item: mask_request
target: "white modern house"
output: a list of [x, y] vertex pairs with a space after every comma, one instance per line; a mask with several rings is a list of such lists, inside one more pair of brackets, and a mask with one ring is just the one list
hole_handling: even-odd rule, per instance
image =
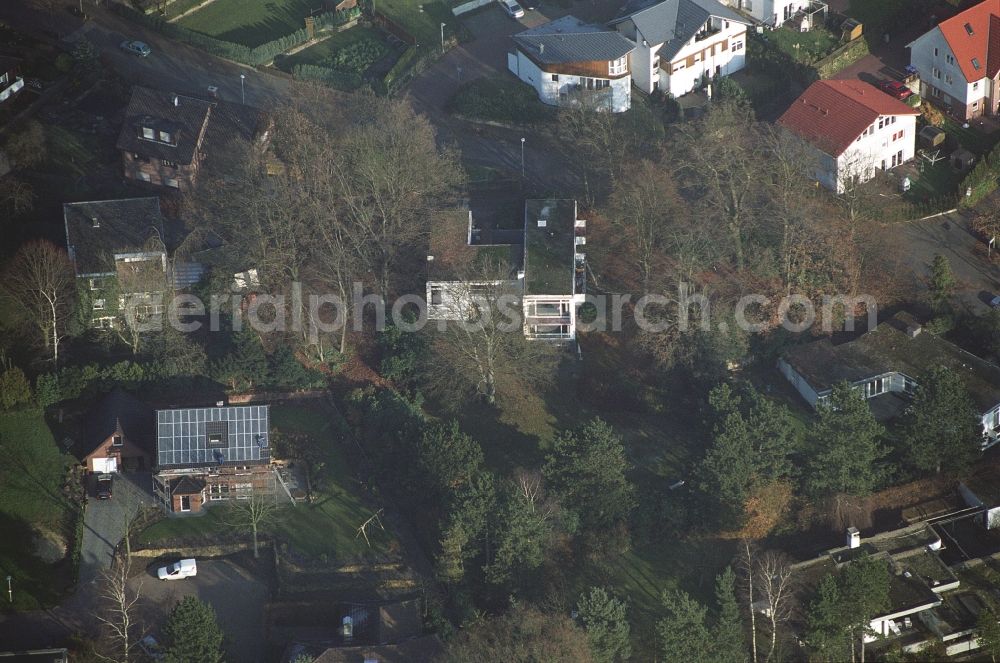
[[813, 83], [777, 121], [780, 126], [802, 139], [816, 151], [812, 177], [828, 189], [841, 194], [850, 181], [868, 181], [879, 170], [888, 170], [911, 160], [915, 154], [917, 110], [860, 80], [822, 80]]
[[603, 26], [588, 24], [572, 16], [566, 16], [512, 36], [514, 48], [508, 55], [508, 69], [517, 77], [534, 88], [543, 103], [558, 106], [582, 105], [613, 112], [625, 112], [631, 106], [631, 86], [629, 56], [636, 46], [619, 33]]
[[751, 16], [759, 22], [776, 27], [791, 19], [800, 10], [808, 9], [812, 3], [811, 0], [726, 0], [726, 4], [739, 9]]
[[963, 120], [987, 115], [996, 116], [1000, 102], [1000, 84], [997, 79], [1000, 72], [1000, 0], [984, 0], [938, 25], [909, 44], [911, 64], [919, 74], [921, 96], [944, 109], [950, 114]]
[[427, 282], [426, 289], [428, 320], [458, 320], [472, 318], [477, 306], [495, 305], [501, 296], [512, 298], [514, 310], [519, 311], [524, 335], [531, 340], [569, 341], [576, 338], [578, 309], [585, 299], [585, 221], [577, 218], [576, 200], [542, 199], [525, 201], [523, 225], [516, 229], [486, 229], [475, 226], [471, 212], [449, 211], [440, 213], [432, 229], [427, 260]]
[[1000, 440], [1000, 367], [969, 353], [946, 340], [927, 332], [908, 313], [900, 313], [852, 341], [836, 345], [826, 339], [790, 348], [778, 361], [778, 369], [812, 408], [829, 399], [833, 386], [846, 381], [874, 405], [873, 399], [897, 397], [907, 401], [914, 393], [922, 376], [935, 367], [944, 366], [954, 371], [963, 381], [982, 421], [985, 449]]
[[631, 60], [632, 80], [639, 89], [647, 93], [658, 90], [677, 98], [692, 91], [705, 81], [732, 74], [746, 65], [747, 26], [751, 23], [750, 19], [715, 0], [636, 0], [626, 5], [620, 16], [611, 22], [612, 26], [636, 44]]

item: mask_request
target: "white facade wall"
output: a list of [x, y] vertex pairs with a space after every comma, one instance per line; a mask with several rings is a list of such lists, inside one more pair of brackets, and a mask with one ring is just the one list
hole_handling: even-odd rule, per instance
[[778, 368], [783, 375], [809, 404], [810, 406], [815, 407], [819, 399], [817, 392], [809, 384], [794, 368], [783, 359], [778, 359]]
[[[880, 117], [871, 127], [872, 131], [868, 136], [862, 135], [842, 154], [837, 158], [837, 193], [843, 193], [845, 183], [856, 177], [863, 181], [871, 179], [877, 170], [884, 169], [888, 170], [912, 159], [915, 153], [916, 137], [916, 115], [892, 115]], [[829, 188], [830, 181], [822, 183]], [[898, 136], [902, 131], [902, 137]]]
[[[692, 91], [700, 84], [704, 77], [714, 78], [717, 72], [724, 77], [744, 68], [746, 64], [746, 25], [738, 23], [726, 22], [728, 26], [718, 33], [706, 39], [699, 41], [691, 40], [673, 59], [670, 63], [660, 62], [659, 88], [675, 97], [679, 97]], [[700, 61], [689, 66], [685, 63], [689, 56], [710, 49], [714, 45], [714, 54], [709, 50]], [[671, 74], [667, 67], [675, 68], [683, 63], [684, 68]], [[724, 51], [721, 46], [726, 41], [728, 46]]]
[[[513, 53], [508, 53], [508, 69], [520, 79], [535, 88], [540, 100], [544, 103], [555, 106], [570, 105], [576, 100], [574, 93], [578, 86], [582, 86], [582, 80], [586, 78], [597, 78], [565, 74], [555, 74], [559, 80], [553, 80], [554, 73], [544, 71], [518, 49]], [[631, 103], [631, 80], [628, 75], [616, 79], [604, 78], [610, 81], [610, 112], [623, 112], [629, 110]], [[600, 104], [594, 106], [598, 110], [609, 110], [608, 106]]]
[[427, 318], [431, 320], [466, 320], [470, 311], [470, 299], [475, 302], [474, 291], [476, 287], [487, 288], [494, 291], [509, 292], [517, 292], [521, 286], [520, 281], [511, 281], [506, 283], [492, 282], [434, 281], [428, 281], [426, 287]]
[[[920, 91], [921, 96], [938, 101], [945, 105], [970, 106], [977, 103], [980, 111], [987, 102], [990, 91], [990, 82], [985, 76], [987, 62], [982, 62], [983, 80], [971, 82], [966, 80], [962, 70], [940, 28], [936, 27], [910, 43], [910, 63], [918, 71], [921, 82]], [[936, 96], [927, 85], [939, 89], [945, 96]]]
[[742, 10], [761, 22], [771, 25], [780, 25], [798, 10], [806, 8], [809, 4], [808, 0], [723, 0], [725, 4]]

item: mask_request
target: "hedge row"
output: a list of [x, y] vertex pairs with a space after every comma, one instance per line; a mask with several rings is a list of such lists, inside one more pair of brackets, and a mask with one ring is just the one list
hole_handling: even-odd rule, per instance
[[382, 81], [385, 93], [390, 94], [398, 89], [417, 73], [419, 73], [418, 67], [423, 61], [423, 54], [418, 46], [409, 46], [389, 71], [387, 72]]
[[[309, 37], [305, 28], [284, 36], [251, 49], [244, 45], [213, 38], [169, 22], [163, 17], [141, 13], [121, 4], [112, 4], [111, 9], [127, 18], [159, 32], [167, 37], [201, 49], [211, 54], [253, 66], [270, 63], [275, 56], [308, 41]], [[327, 12], [314, 18], [316, 30], [325, 30], [341, 25], [357, 18], [361, 10], [356, 7], [351, 9], [335, 12]]]
[[363, 82], [359, 74], [352, 72], [347, 72], [321, 66], [308, 64], [299, 64], [294, 66], [291, 73], [296, 79], [318, 81], [338, 89], [348, 91], [354, 90], [362, 86]]
[[[963, 180], [960, 187], [962, 198], [961, 204], [965, 207], [973, 206], [997, 189], [1000, 176], [1000, 143], [988, 153], [982, 157], [976, 165]], [[971, 189], [971, 193], [968, 197], [964, 194]]]

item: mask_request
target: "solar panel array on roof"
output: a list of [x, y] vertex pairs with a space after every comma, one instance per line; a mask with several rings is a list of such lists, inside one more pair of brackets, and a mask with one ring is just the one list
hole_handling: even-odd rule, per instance
[[235, 464], [269, 462], [270, 454], [268, 438], [269, 418], [268, 405], [255, 406], [239, 406], [161, 410], [157, 411], [157, 462], [159, 466]]

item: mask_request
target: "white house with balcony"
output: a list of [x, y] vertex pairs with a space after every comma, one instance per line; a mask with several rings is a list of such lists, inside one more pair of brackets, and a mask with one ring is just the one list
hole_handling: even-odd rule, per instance
[[613, 112], [625, 112], [631, 106], [631, 80], [629, 74], [629, 56], [636, 46], [618, 32], [599, 25], [588, 24], [572, 16], [567, 16], [513, 35], [514, 49], [508, 53], [508, 69], [521, 80], [533, 87], [543, 103], [558, 106], [573, 106], [580, 105]]
[[15, 96], [24, 86], [24, 79], [19, 75], [20, 59], [11, 57], [0, 56], [0, 104], [2, 104]]
[[912, 159], [915, 152], [917, 110], [861, 80], [822, 80], [813, 83], [777, 121], [778, 125], [802, 139], [816, 151], [816, 160], [806, 166], [812, 169], [810, 176], [832, 191], [842, 193], [849, 182], [870, 180], [878, 170], [892, 169]]
[[909, 44], [911, 64], [919, 74], [921, 96], [944, 109], [953, 116], [965, 120], [985, 115], [996, 116], [1000, 107], [1000, 0], [985, 0], [942, 22]]
[[1000, 367], [969, 353], [939, 336], [924, 331], [914, 318], [905, 312], [897, 315], [851, 341], [836, 345], [826, 339], [790, 348], [778, 361], [778, 369], [812, 408], [828, 400], [834, 386], [846, 381], [868, 399], [873, 408], [880, 407], [883, 412], [902, 412], [916, 390], [921, 378], [933, 368], [941, 366], [949, 368], [962, 379], [982, 421], [985, 448], [994, 445], [1000, 437]]
[[631, 60], [632, 80], [638, 88], [647, 93], [659, 90], [676, 98], [693, 91], [704, 82], [733, 73], [745, 67], [747, 31], [750, 19], [715, 0], [635, 0], [625, 6], [620, 16], [610, 24], [636, 44]]
[[427, 310], [429, 320], [459, 320], [473, 318], [477, 306], [494, 305], [503, 294], [515, 300], [515, 308], [520, 310], [524, 336], [534, 340], [569, 341], [576, 338], [578, 308], [585, 300], [585, 220], [578, 219], [576, 200], [543, 199], [525, 201], [523, 225], [516, 229], [488, 229], [476, 227], [471, 212], [449, 211], [440, 213], [432, 228], [427, 264]]

